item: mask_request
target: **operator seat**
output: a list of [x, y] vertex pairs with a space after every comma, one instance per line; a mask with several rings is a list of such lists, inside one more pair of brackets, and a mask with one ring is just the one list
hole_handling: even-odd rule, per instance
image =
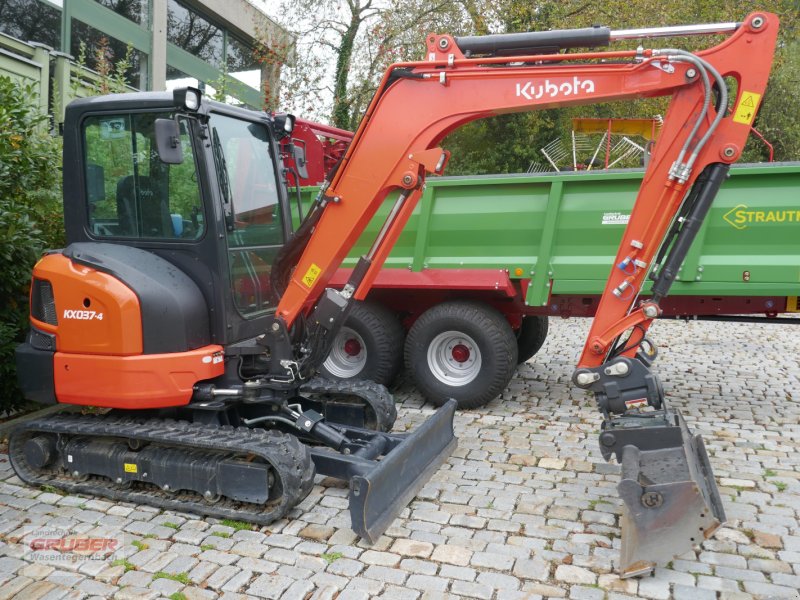
[[149, 176], [138, 176], [128, 175], [118, 181], [116, 194], [117, 210], [120, 232], [122, 236], [146, 238], [171, 238], [176, 237], [166, 200], [152, 181]]

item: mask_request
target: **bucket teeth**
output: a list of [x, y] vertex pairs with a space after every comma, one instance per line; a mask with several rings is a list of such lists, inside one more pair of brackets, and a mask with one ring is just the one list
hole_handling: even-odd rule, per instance
[[618, 489], [624, 504], [621, 522], [622, 540], [620, 569], [622, 578], [648, 574], [655, 566], [690, 550], [712, 535], [725, 521], [724, 511], [701, 435], [692, 436], [679, 412], [667, 412], [667, 419], [659, 425], [625, 429], [614, 433], [619, 446], [614, 449], [622, 468], [622, 474]]

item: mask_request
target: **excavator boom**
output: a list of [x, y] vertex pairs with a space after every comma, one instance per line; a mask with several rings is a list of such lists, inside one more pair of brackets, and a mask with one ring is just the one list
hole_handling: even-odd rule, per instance
[[[352, 299], [363, 299], [420, 197], [427, 174], [442, 174], [450, 154], [436, 145], [450, 132], [469, 121], [501, 114], [645, 97], [670, 96], [669, 109], [573, 379], [577, 386], [593, 391], [604, 420], [600, 444], [606, 459], [614, 455], [622, 465], [623, 477], [619, 489], [625, 503], [622, 575], [637, 575], [709, 536], [725, 519], [702, 439], [691, 436], [679, 412], [668, 407], [658, 377], [649, 369], [657, 351], [646, 335], [719, 186], [724, 182], [728, 167], [740, 157], [766, 86], [778, 31], [778, 18], [758, 11], [739, 23], [618, 31], [605, 28], [464, 38], [430, 34], [427, 39], [427, 60], [394, 64], [388, 69], [342, 161], [276, 265], [273, 275], [283, 292], [272, 329], [282, 337], [301, 316], [311, 339], [332, 338]], [[607, 46], [613, 40], [704, 34], [728, 34], [721, 44], [695, 54], [677, 48], [559, 53], [564, 48]], [[326, 288], [330, 278], [388, 195], [397, 198], [370, 251], [361, 258], [341, 293]], [[323, 341], [298, 361], [300, 373], [324, 360], [327, 346]], [[652, 297], [638, 301], [646, 276], [654, 280]], [[730, 80], [736, 80], [735, 94], [726, 88]]]

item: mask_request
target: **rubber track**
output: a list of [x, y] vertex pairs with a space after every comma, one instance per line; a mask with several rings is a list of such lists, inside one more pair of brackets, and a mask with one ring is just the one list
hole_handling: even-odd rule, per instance
[[[313, 486], [315, 471], [309, 449], [293, 436], [275, 431], [198, 424], [181, 421], [113, 416], [62, 414], [23, 423], [12, 431], [9, 442], [9, 457], [16, 473], [23, 481], [32, 486], [51, 485], [69, 492], [104, 496], [115, 500], [152, 505], [160, 508], [193, 513], [223, 519], [234, 519], [266, 525], [282, 517], [309, 494]], [[110, 437], [141, 440], [145, 442], [184, 448], [190, 451], [204, 450], [216, 453], [257, 456], [270, 463], [275, 474], [280, 478], [283, 491], [281, 498], [264, 505], [235, 501], [224, 498], [213, 504], [205, 502], [200, 494], [189, 492], [169, 494], [150, 484], [135, 482], [127, 489], [117, 486], [105, 477], [95, 476], [83, 482], [73, 480], [59, 469], [48, 472], [37, 473], [26, 465], [22, 451], [25, 440], [37, 433], [65, 434], [69, 436]]]
[[[354, 396], [366, 402], [372, 409], [377, 418], [377, 424], [370, 424], [372, 429], [384, 432], [390, 431], [397, 417], [397, 412], [393, 397], [385, 386], [368, 380], [336, 380], [320, 377], [316, 377], [303, 384], [299, 390], [301, 394], [344, 396]], [[324, 397], [317, 400], [324, 402]]]

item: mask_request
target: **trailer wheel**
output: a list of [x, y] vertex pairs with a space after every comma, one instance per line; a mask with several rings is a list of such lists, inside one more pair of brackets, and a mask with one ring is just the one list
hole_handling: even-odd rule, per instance
[[437, 405], [443, 405], [448, 398], [456, 399], [460, 409], [476, 408], [486, 404], [497, 396], [507, 385], [514, 373], [517, 363], [517, 345], [514, 333], [504, 316], [493, 308], [478, 302], [454, 301], [440, 304], [423, 313], [411, 328], [406, 339], [405, 352], [406, 369], [427, 399]]
[[370, 302], [356, 302], [334, 341], [332, 349], [320, 370], [322, 376], [341, 380], [366, 379], [389, 386], [402, 369], [402, 354], [404, 330], [395, 314], [381, 305]]
[[523, 316], [522, 325], [516, 333], [518, 352], [518, 364], [522, 364], [534, 356], [540, 349], [546, 339], [548, 331], [548, 318], [534, 315]]

